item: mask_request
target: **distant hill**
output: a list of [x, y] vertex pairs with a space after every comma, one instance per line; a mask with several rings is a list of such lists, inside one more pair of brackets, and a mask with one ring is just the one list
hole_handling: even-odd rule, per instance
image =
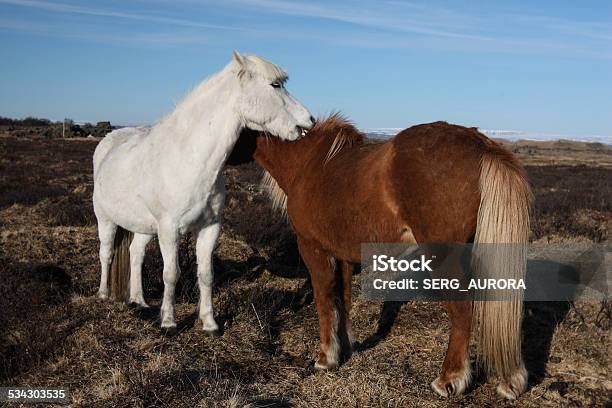
[[10, 135], [20, 137], [46, 138], [50, 139], [63, 137], [68, 138], [93, 136], [94, 137], [103, 137], [115, 128], [109, 121], [105, 121], [97, 122], [95, 125], [90, 123], [78, 124], [69, 119], [62, 121], [52, 122], [51, 120], [42, 118], [28, 117], [21, 119], [17, 119], [0, 116], [0, 134]]

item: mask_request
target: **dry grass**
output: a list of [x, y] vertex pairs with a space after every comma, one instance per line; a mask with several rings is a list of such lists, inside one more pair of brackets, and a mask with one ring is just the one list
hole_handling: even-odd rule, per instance
[[[98, 277], [96, 230], [91, 205], [91, 157], [96, 141], [87, 140], [28, 140], [0, 137], [0, 288], [0, 385], [64, 386], [70, 390], [74, 406], [252, 406], [448, 406], [428, 388], [438, 372], [444, 356], [449, 326], [442, 307], [436, 303], [412, 302], [402, 304], [369, 302], [359, 297], [358, 277], [355, 277], [354, 327], [362, 346], [337, 372], [315, 373], [311, 368], [318, 344], [318, 324], [310, 286], [290, 229], [274, 215], [257, 185], [258, 171], [254, 165], [225, 169], [229, 193], [222, 234], [215, 258], [215, 309], [224, 332], [220, 338], [204, 337], [195, 319], [195, 257], [192, 237], [184, 238], [180, 248], [182, 272], [177, 308], [180, 335], [170, 338], [161, 335], [156, 321], [161, 293], [161, 258], [155, 241], [148, 249], [144, 272], [147, 298], [153, 306], [151, 312], [137, 313], [123, 305], [95, 299]], [[531, 374], [529, 391], [511, 406], [603, 406], [612, 399], [610, 364], [610, 311], [598, 304], [556, 303], [528, 304], [524, 323], [526, 357]], [[572, 240], [608, 242], [611, 218], [609, 181], [612, 176], [610, 167], [535, 165], [528, 168], [536, 195], [535, 222], [531, 238], [542, 242]], [[478, 380], [476, 386], [456, 402], [464, 406], [500, 405], [493, 384]]]
[[535, 165], [542, 166], [557, 165], [574, 166], [581, 165], [603, 167], [612, 167], [612, 147], [601, 143], [590, 143], [564, 140], [554, 141], [537, 141], [523, 140], [512, 142], [501, 140], [497, 140], [521, 157], [525, 165]]

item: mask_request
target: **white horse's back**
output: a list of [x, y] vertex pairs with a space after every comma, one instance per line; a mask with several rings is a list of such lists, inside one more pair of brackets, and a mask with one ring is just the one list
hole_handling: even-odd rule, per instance
[[150, 132], [150, 128], [140, 127], [125, 127], [113, 131], [107, 134], [101, 142], [97, 146], [94, 152], [93, 158], [94, 180], [103, 161], [110, 151], [128, 142], [136, 143]]

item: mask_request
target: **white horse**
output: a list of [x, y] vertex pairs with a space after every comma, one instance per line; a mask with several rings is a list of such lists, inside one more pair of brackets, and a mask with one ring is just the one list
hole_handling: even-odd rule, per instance
[[215, 333], [219, 330], [213, 316], [212, 297], [212, 255], [220, 230], [220, 214], [225, 198], [225, 187], [221, 169], [243, 128], [267, 132], [282, 139], [295, 140], [314, 124], [314, 120], [308, 110], [289, 94], [283, 86], [288, 76], [282, 69], [256, 55], [244, 56], [234, 52], [232, 61], [222, 70], [203, 82], [180, 103], [173, 112], [151, 128], [125, 128], [111, 132], [98, 145], [94, 154], [94, 182], [93, 203], [99, 231], [101, 272], [99, 296], [106, 299], [109, 295], [108, 280], [114, 249], [114, 240], [118, 227], [135, 233], [129, 248], [130, 278], [129, 302], [148, 308], [143, 296], [141, 269], [146, 245], [157, 233], [163, 261], [164, 294], [161, 309], [161, 328], [176, 329], [174, 306], [175, 287], [179, 274], [177, 255], [179, 235], [192, 230], [197, 236], [196, 250], [198, 283], [200, 292], [199, 315], [205, 332]]

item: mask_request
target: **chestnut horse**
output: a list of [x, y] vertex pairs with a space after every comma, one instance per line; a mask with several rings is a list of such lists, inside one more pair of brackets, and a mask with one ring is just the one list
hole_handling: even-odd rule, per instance
[[[390, 242], [415, 243], [526, 243], [528, 239], [531, 193], [523, 168], [511, 153], [476, 130], [442, 122], [419, 125], [406, 129], [384, 143], [367, 143], [363, 134], [337, 113], [316, 124], [305, 137], [290, 143], [263, 135], [243, 134], [229, 162], [254, 158], [267, 172], [264, 180], [276, 206], [284, 209], [296, 233], [300, 253], [310, 273], [320, 325], [320, 352], [315, 366], [320, 369], [330, 369], [338, 366], [343, 346], [354, 344], [350, 320], [352, 266], [360, 262], [361, 243]], [[517, 398], [526, 388], [527, 376], [521, 354], [522, 294], [517, 294], [505, 301], [444, 301], [452, 325], [448, 347], [440, 376], [430, 384], [439, 395], [446, 397], [463, 393], [471, 379], [469, 344], [472, 326], [478, 329], [477, 341], [479, 358], [487, 371], [499, 378], [498, 393], [509, 399]], [[499, 269], [516, 277], [524, 277], [526, 266], [525, 256], [503, 258], [488, 256], [496, 259], [479, 259], [481, 267], [489, 266], [489, 276]], [[334, 296], [339, 285], [342, 296]]]

